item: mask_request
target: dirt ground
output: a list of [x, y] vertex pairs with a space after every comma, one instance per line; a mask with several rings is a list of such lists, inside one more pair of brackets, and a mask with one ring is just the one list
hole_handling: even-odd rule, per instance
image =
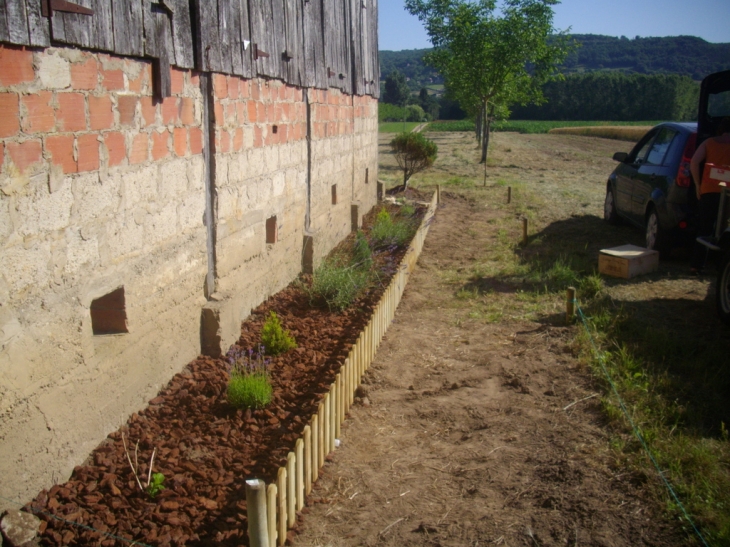
[[[325, 467], [294, 541], [294, 546], [417, 545], [452, 546], [589, 546], [684, 545], [690, 542], [677, 523], [670, 521], [651, 492], [657, 479], [621, 467], [611, 448], [594, 381], [577, 356], [573, 341], [580, 326], [564, 326], [564, 301], [557, 297], [534, 308], [518, 283], [484, 275], [483, 280], [488, 286], [477, 303], [462, 298], [470, 268], [477, 262], [488, 271], [487, 251], [505, 241], [521, 238], [521, 216], [530, 218], [530, 241], [559, 241], [596, 259], [600, 248], [628, 243], [641, 244], [644, 234], [629, 227], [609, 227], [601, 220], [606, 178], [613, 168], [612, 153], [629, 149], [632, 144], [577, 136], [497, 134], [493, 138], [486, 188], [483, 184], [473, 139], [469, 134], [430, 134], [439, 144], [439, 162], [420, 182], [443, 184], [444, 198], [393, 323], [364, 382], [365, 404], [356, 405], [343, 427], [342, 443]], [[644, 301], [643, 313], [682, 311], [681, 321], [712, 316], [710, 280], [689, 278], [685, 258], [681, 250], [656, 273], [629, 282], [606, 280], [611, 296], [629, 306], [638, 299]], [[398, 180], [384, 135], [381, 139], [381, 178], [393, 184]], [[514, 185], [513, 204], [506, 205], [506, 185]], [[522, 253], [522, 260], [540, 260], [538, 251]], [[522, 200], [526, 186], [536, 195]]]

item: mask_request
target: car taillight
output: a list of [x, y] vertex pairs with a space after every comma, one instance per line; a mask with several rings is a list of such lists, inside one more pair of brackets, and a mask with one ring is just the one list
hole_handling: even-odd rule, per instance
[[685, 221], [681, 221], [679, 224], [679, 228], [682, 229], [686, 229], [688, 225], [689, 224]]
[[690, 187], [692, 183], [692, 178], [690, 168], [691, 159], [694, 154], [696, 147], [696, 133], [693, 133], [688, 139], [683, 152], [676, 177], [676, 185], [682, 187]]

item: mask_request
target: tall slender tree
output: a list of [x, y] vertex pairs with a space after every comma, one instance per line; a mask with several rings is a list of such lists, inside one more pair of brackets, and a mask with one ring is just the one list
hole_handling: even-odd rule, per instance
[[558, 4], [558, 0], [504, 0], [499, 11], [494, 0], [405, 0], [406, 9], [423, 22], [434, 48], [426, 57], [426, 61], [440, 71], [451, 94], [471, 116], [477, 119], [482, 150], [481, 161], [486, 163], [491, 123], [497, 114], [508, 115], [510, 105], [543, 102], [541, 84], [561, 76], [556, 70], [573, 47], [566, 33], [554, 30], [552, 5]]

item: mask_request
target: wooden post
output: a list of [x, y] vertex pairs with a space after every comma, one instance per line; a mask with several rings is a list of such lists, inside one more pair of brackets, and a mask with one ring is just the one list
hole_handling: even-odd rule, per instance
[[576, 289], [573, 287], [568, 287], [566, 294], [566, 321], [568, 324], [572, 324], [574, 320], [575, 316], [575, 309]]
[[331, 394], [329, 391], [325, 396], [323, 402], [323, 453], [321, 454], [322, 466], [326, 457], [330, 452], [330, 431], [331, 427], [330, 406]]
[[287, 462], [286, 466], [287, 480], [287, 527], [291, 529], [294, 525], [296, 520], [296, 456], [293, 452], [289, 452], [287, 456]]
[[339, 372], [336, 376], [335, 385], [335, 394], [336, 392], [335, 403], [334, 435], [335, 439], [340, 438], [341, 430], [341, 422], [342, 410], [341, 412], [342, 402], [341, 375]]
[[436, 190], [436, 197], [437, 203], [440, 203], [441, 201], [441, 189], [440, 185], [437, 185]]
[[309, 495], [312, 490], [312, 455], [311, 429], [310, 425], [306, 425], [303, 432], [304, 446], [304, 473], [305, 495]]
[[246, 480], [245, 492], [246, 491], [247, 514], [249, 543], [250, 547], [269, 547], [267, 508], [267, 495], [265, 482], [259, 479]]
[[267, 492], [267, 517], [268, 523], [269, 547], [276, 547], [277, 537], [278, 537], [277, 528], [277, 486], [274, 484], [269, 484]]
[[312, 452], [311, 461], [311, 468], [312, 472], [311, 479], [312, 484], [318, 480], [319, 461], [319, 440], [320, 436], [319, 417], [316, 413], [311, 420], [311, 448]]
[[511, 202], [512, 193], [512, 189], [511, 186], [508, 186], [507, 191], [507, 203], [510, 204]]
[[280, 467], [278, 473], [277, 479], [278, 501], [278, 540], [279, 546], [283, 546], [286, 542], [287, 520], [287, 472], [285, 467]]
[[319, 405], [318, 413], [319, 423], [318, 446], [318, 467], [321, 468], [324, 464], [326, 453], [326, 449], [324, 440], [325, 438], [326, 425], [325, 414], [325, 405], [323, 400]]
[[338, 393], [337, 384], [335, 380], [331, 386], [331, 390], [330, 405], [331, 409], [330, 414], [331, 423], [330, 432], [330, 452], [333, 452], [335, 448], [335, 443], [337, 428], [337, 423], [338, 419], [337, 414], [337, 405]]
[[301, 438], [296, 441], [295, 447], [296, 461], [296, 510], [301, 511], [304, 506], [304, 495], [305, 497], [304, 488], [305, 480], [304, 469], [305, 465], [304, 448], [304, 440]]
[[528, 242], [528, 221], [527, 217], [523, 217], [523, 231], [522, 244], [526, 246]]

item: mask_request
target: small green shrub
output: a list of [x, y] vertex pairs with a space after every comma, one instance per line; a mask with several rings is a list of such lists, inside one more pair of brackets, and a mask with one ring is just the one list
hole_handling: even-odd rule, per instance
[[375, 249], [391, 246], [402, 246], [408, 243], [412, 238], [417, 228], [415, 222], [411, 219], [406, 219], [400, 218], [395, 221], [384, 207], [378, 214], [370, 232], [371, 240]]
[[428, 139], [421, 133], [401, 133], [392, 139], [390, 146], [393, 153], [400, 168], [403, 172], [403, 188], [406, 188], [411, 177], [416, 174], [432, 166], [437, 157], [438, 147], [434, 142]]
[[228, 386], [227, 395], [229, 403], [237, 408], [249, 408], [258, 409], [263, 408], [271, 402], [273, 391], [268, 375], [262, 372], [257, 372], [249, 374], [244, 374], [232, 371]]
[[230, 368], [230, 376], [227, 391], [227, 397], [230, 404], [237, 408], [252, 408], [256, 409], [265, 407], [272, 401], [273, 390], [267, 369], [269, 360], [264, 358], [264, 346], [259, 346], [259, 352], [255, 353], [253, 349], [233, 348], [227, 353], [227, 358]]
[[263, 326], [261, 336], [262, 342], [268, 355], [277, 355], [297, 347], [295, 339], [290, 335], [289, 331], [284, 330], [275, 312], [272, 311]]
[[368, 241], [363, 231], [359, 229], [356, 234], [355, 241], [353, 247], [352, 265], [356, 267], [360, 267], [364, 269], [371, 269], [373, 261], [372, 256], [372, 251]]
[[332, 310], [342, 311], [353, 303], [364, 288], [368, 285], [370, 278], [370, 273], [368, 269], [355, 267], [351, 265], [343, 265], [339, 258], [326, 258], [314, 272], [311, 285], [303, 285], [303, 289], [307, 292], [311, 302], [323, 301]]

